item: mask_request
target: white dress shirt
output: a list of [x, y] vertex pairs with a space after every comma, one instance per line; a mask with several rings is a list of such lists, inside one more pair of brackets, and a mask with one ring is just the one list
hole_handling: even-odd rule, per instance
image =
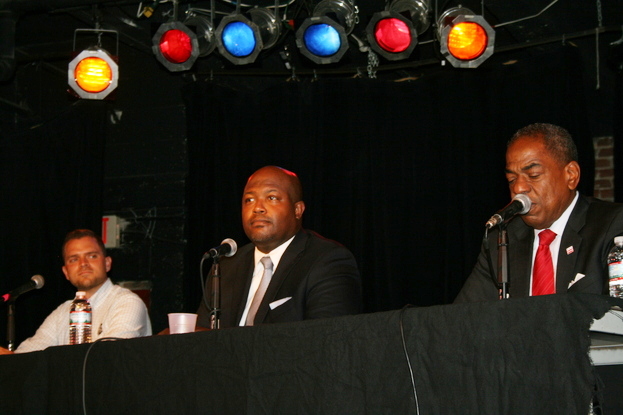
[[246, 319], [254, 296], [260, 284], [264, 269], [264, 268], [260, 261], [262, 257], [269, 256], [273, 264], [273, 275], [275, 274], [280, 260], [287, 248], [293, 240], [294, 236], [293, 237], [268, 253], [262, 253], [256, 246], [254, 253], [254, 260], [255, 266], [251, 284], [245, 308], [241, 319], [238, 326], [246, 326]]
[[[92, 297], [88, 300], [92, 308], [92, 341], [105, 337], [131, 338], [152, 335], [152, 330], [150, 320], [145, 304], [141, 298], [130, 290], [113, 284], [111, 280], [107, 280]], [[42, 350], [50, 346], [69, 345], [69, 311], [73, 299], [63, 303], [48, 316], [33, 336], [23, 341], [14, 352], [21, 353]]]

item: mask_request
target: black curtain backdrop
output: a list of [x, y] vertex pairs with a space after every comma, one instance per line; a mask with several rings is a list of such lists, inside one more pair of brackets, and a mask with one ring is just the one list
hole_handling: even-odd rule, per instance
[[[0, 221], [0, 290], [2, 294], [28, 282], [32, 275], [41, 274], [46, 280], [43, 288], [19, 297], [15, 304], [16, 334], [17, 344], [34, 333], [46, 316], [62, 302], [72, 297], [76, 289], [65, 279], [62, 271], [61, 246], [66, 233], [74, 228], [85, 227], [97, 232], [101, 229], [104, 152], [106, 124], [105, 119], [107, 102], [77, 101], [74, 105], [50, 119], [13, 133], [0, 133]], [[6, 346], [7, 304], [0, 304], [0, 344]]]
[[295, 81], [242, 78], [196, 82], [184, 90], [187, 112], [189, 153], [187, 291], [190, 305], [200, 303], [199, 260], [205, 251], [230, 236], [240, 244], [247, 243], [240, 222], [240, 200], [246, 178], [261, 165], [278, 165], [298, 173], [303, 184], [305, 203], [304, 226], [349, 247], [357, 259], [363, 279], [365, 312], [396, 309], [408, 304], [423, 306], [452, 302], [476, 260], [486, 220], [510, 200], [503, 171], [506, 140], [519, 128], [534, 122], [549, 122], [566, 127], [576, 139], [581, 156], [583, 193], [592, 194], [594, 164], [591, 135], [588, 126], [579, 57], [571, 46], [557, 52], [521, 54], [513, 65], [508, 57], [475, 70], [423, 70], [417, 80], [398, 82], [364, 79], [326, 79]]

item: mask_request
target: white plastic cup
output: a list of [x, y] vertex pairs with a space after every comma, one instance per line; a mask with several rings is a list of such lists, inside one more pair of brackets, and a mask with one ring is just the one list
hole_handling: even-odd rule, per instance
[[195, 331], [197, 318], [197, 314], [191, 313], [168, 313], [169, 326], [169, 330], [170, 334], [190, 333]]

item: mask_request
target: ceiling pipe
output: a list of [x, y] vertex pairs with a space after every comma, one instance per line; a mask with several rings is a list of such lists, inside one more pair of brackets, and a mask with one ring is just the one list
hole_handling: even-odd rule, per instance
[[124, 4], [137, 4], [141, 1], [132, 1], [118, 2], [107, 0], [0, 0], [0, 10], [9, 10], [20, 14], [26, 12], [45, 12], [58, 11], [59, 9], [72, 8], [96, 5], [99, 4], [113, 4], [117, 5]]
[[14, 74], [16, 65], [15, 54], [15, 31], [17, 20], [23, 13], [32, 12], [44, 13], [66, 9], [81, 7], [88, 7], [100, 4], [137, 4], [141, 1], [136, 1], [116, 2], [108, 0], [0, 0], [0, 82], [9, 81]]

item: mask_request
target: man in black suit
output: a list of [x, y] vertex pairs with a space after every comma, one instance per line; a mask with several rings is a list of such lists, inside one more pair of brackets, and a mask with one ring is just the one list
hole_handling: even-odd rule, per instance
[[[305, 209], [300, 182], [296, 174], [276, 166], [268, 166], [260, 169], [250, 176], [245, 187], [242, 202], [242, 221], [245, 232], [251, 243], [244, 246], [231, 258], [224, 258], [220, 261], [221, 279], [221, 305], [220, 328], [333, 317], [361, 312], [361, 284], [356, 262], [350, 251], [341, 245], [302, 228], [302, 216]], [[211, 284], [209, 280], [206, 284], [206, 294], [198, 310], [198, 326], [210, 327], [210, 317], [209, 302]], [[266, 268], [270, 268], [271, 275], [267, 281], [264, 274]], [[262, 279], [269, 282], [263, 294]], [[263, 264], [267, 255], [270, 259], [270, 265]]]
[[[532, 205], [528, 213], [509, 222], [507, 227], [509, 272], [509, 295], [516, 298], [536, 295], [538, 290], [534, 285], [534, 265], [541, 232], [548, 228], [557, 235], [549, 246], [553, 263], [554, 279], [551, 293], [580, 292], [606, 294], [608, 290], [607, 258], [615, 236], [623, 235], [623, 205], [606, 202], [580, 195], [576, 190], [580, 177], [580, 168], [577, 161], [577, 149], [570, 135], [565, 129], [549, 124], [533, 124], [519, 130], [509, 141], [506, 156], [506, 173], [511, 195], [524, 194], [530, 198]], [[500, 297], [496, 276], [492, 276], [483, 246], [476, 265], [454, 302], [494, 300]], [[494, 268], [497, 261], [498, 245], [498, 229], [489, 234], [488, 243]]]

